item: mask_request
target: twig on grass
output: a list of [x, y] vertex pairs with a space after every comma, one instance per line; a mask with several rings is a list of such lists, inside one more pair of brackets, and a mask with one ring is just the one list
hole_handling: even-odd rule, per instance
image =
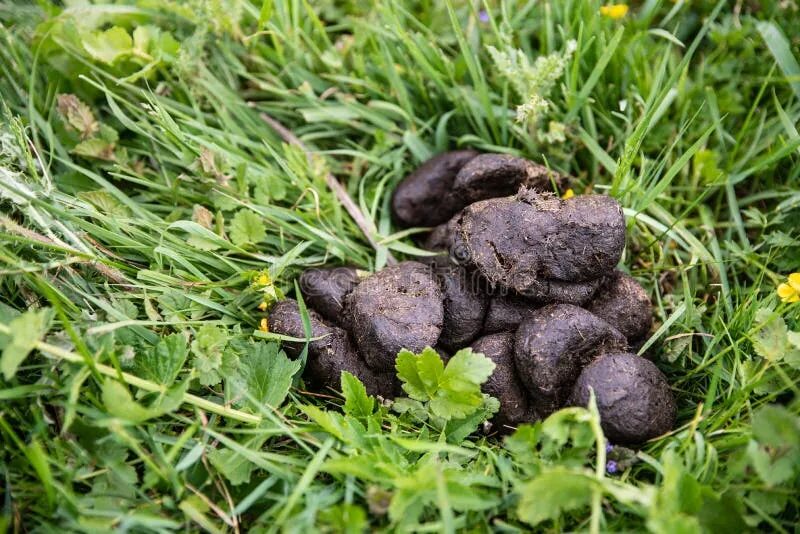
[[[326, 171], [325, 176], [326, 184], [343, 206], [375, 250], [379, 250], [380, 246], [375, 239], [375, 227], [363, 214], [342, 185], [331, 172]], [[303, 150], [310, 164], [313, 160], [314, 155], [308, 148], [294, 133], [279, 122], [265, 113], [261, 113], [260, 117], [286, 142]], [[396, 260], [388, 250], [386, 256], [387, 264], [395, 264]]]

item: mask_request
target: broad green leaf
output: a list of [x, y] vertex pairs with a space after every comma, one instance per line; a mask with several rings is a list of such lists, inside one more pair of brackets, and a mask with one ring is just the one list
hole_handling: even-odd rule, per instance
[[402, 388], [410, 397], [417, 400], [424, 401], [428, 399], [428, 389], [419, 374], [417, 364], [419, 358], [430, 358], [432, 353], [436, 359], [440, 359], [433, 349], [427, 347], [419, 357], [413, 353], [404, 349], [399, 352], [396, 361], [396, 368], [398, 377], [403, 381]]
[[396, 362], [399, 377], [403, 382], [402, 387], [411, 398], [421, 401], [429, 401], [430, 410], [438, 417], [448, 420], [455, 418], [463, 418], [471, 414], [483, 405], [483, 397], [480, 386], [486, 381], [495, 368], [495, 364], [482, 354], [474, 353], [469, 349], [462, 349], [453, 356], [445, 367], [439, 355], [431, 347], [427, 347], [418, 356], [404, 349], [399, 353]]
[[366, 511], [362, 507], [352, 504], [343, 503], [325, 509], [320, 511], [319, 515], [319, 519], [329, 532], [336, 532], [344, 534], [359, 534], [368, 531], [368, 523]]
[[134, 364], [138, 374], [142, 377], [162, 385], [171, 386], [181, 370], [188, 354], [188, 348], [186, 339], [180, 332], [163, 337], [157, 344], [136, 357]]
[[[7, 324], [11, 323], [13, 319], [20, 316], [20, 312], [1, 302], [0, 303], [0, 324]], [[0, 351], [2, 351], [12, 339], [11, 334], [0, 333]]]
[[0, 357], [0, 369], [7, 381], [15, 376], [18, 368], [44, 335], [49, 327], [52, 316], [49, 307], [37, 310], [29, 310], [11, 320], [8, 325], [11, 331], [10, 338], [5, 341], [5, 346]]
[[146, 407], [135, 401], [125, 385], [115, 380], [105, 379], [102, 388], [102, 398], [107, 411], [113, 416], [134, 423], [139, 423], [175, 410], [180, 406], [187, 388], [188, 382], [172, 388], [155, 400], [151, 406]]
[[94, 206], [99, 212], [110, 217], [119, 218], [126, 218], [130, 216], [130, 212], [128, 208], [117, 200], [116, 198], [107, 191], [103, 190], [79, 192], [77, 196]]
[[136, 55], [149, 55], [149, 51], [152, 39], [159, 29], [149, 25], [143, 25], [135, 28], [132, 34], [133, 44], [133, 50]]
[[585, 475], [560, 468], [556, 468], [550, 471], [543, 472], [522, 487], [520, 500], [517, 509], [517, 513], [520, 519], [530, 525], [535, 526], [544, 521], [558, 518], [562, 512], [583, 508], [589, 505], [593, 488], [591, 479]]
[[776, 449], [800, 448], [800, 418], [792, 413], [784, 406], [770, 404], [760, 408], [753, 414], [752, 421], [753, 436], [760, 444]]
[[[781, 454], [777, 454], [769, 449], [762, 446], [757, 441], [750, 441], [747, 448], [747, 453], [751, 464], [761, 480], [769, 486], [773, 486], [781, 484], [793, 477], [796, 471], [797, 465], [797, 460], [789, 455]], [[796, 456], [797, 451], [793, 452]]]
[[367, 394], [366, 389], [362, 382], [357, 377], [346, 371], [342, 371], [341, 376], [341, 389], [345, 399], [344, 410], [346, 414], [354, 417], [361, 418], [369, 417], [373, 413], [375, 405], [375, 399]]
[[204, 325], [197, 331], [195, 339], [191, 344], [193, 356], [193, 364], [200, 383], [204, 385], [217, 385], [222, 379], [221, 370], [234, 364], [231, 360], [235, 355], [225, 351], [228, 341], [228, 334], [224, 329], [211, 325]]
[[773, 311], [766, 308], [759, 308], [755, 315], [755, 322], [758, 329], [753, 336], [753, 347], [758, 355], [771, 362], [778, 362], [789, 356], [790, 362], [796, 362], [800, 357], [799, 351], [793, 341], [797, 341], [796, 335], [791, 336], [784, 319]]
[[474, 353], [469, 347], [458, 351], [448, 362], [444, 372], [444, 379], [454, 390], [471, 389], [475, 385], [482, 384], [487, 381], [493, 372], [496, 366], [492, 360], [479, 353]]
[[[232, 485], [241, 485], [249, 482], [252, 473], [258, 466], [237, 451], [229, 448], [212, 449], [208, 454], [208, 457], [213, 466], [218, 470], [229, 480]], [[245, 441], [242, 446], [250, 450], [256, 451], [260, 449], [266, 440], [264, 436], [256, 436]]]
[[162, 31], [159, 36], [157, 45], [151, 51], [151, 53], [163, 61], [168, 62], [174, 61], [177, 57], [180, 50], [180, 44], [173, 36], [170, 32]]
[[239, 361], [238, 379], [231, 382], [242, 390], [233, 392], [233, 396], [238, 399], [241, 404], [249, 405], [256, 410], [266, 405], [275, 408], [279, 407], [285, 399], [291, 386], [293, 377], [300, 370], [300, 362], [296, 360], [291, 360], [280, 350], [277, 343], [258, 342], [254, 344], [251, 352], [242, 356]]
[[237, 246], [241, 246], [258, 243], [264, 239], [266, 235], [266, 228], [260, 217], [256, 214], [249, 210], [242, 209], [235, 214], [231, 222], [230, 229], [230, 237], [232, 242]]
[[88, 32], [82, 36], [82, 43], [85, 50], [95, 59], [108, 64], [112, 64], [122, 57], [131, 54], [133, 47], [133, 40], [125, 29], [119, 26], [115, 26], [107, 30]]
[[74, 154], [88, 158], [92, 158], [107, 161], [116, 161], [115, 148], [115, 144], [107, 141], [98, 137], [94, 137], [78, 143], [72, 150]]

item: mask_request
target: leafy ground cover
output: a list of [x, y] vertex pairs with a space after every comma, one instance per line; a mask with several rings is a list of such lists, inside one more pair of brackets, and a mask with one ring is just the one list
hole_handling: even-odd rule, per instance
[[[800, 511], [800, 279], [800, 210], [800, 9], [795, 1], [647, 2], [606, 7], [595, 1], [405, 2], [190, 0], [0, 2], [0, 410], [2, 526], [11, 530], [164, 531], [545, 530], [688, 532], [794, 531]], [[621, 266], [649, 289], [658, 325], [644, 349], [670, 378], [679, 404], [679, 428], [635, 451], [605, 442], [595, 410], [569, 408], [504, 438], [484, 423], [493, 403], [478, 391], [490, 370], [479, 355], [464, 352], [442, 368], [434, 354], [400, 353], [397, 366], [409, 397], [390, 404], [368, 396], [356, 378], [343, 374], [340, 393], [308, 394], [298, 376], [304, 360], [288, 360], [264, 321], [266, 307], [295, 291], [295, 278], [305, 266], [348, 264], [379, 270], [390, 256], [418, 256], [411, 233], [394, 231], [387, 202], [393, 185], [428, 156], [455, 146], [523, 155], [576, 177], [572, 191], [610, 193], [624, 205], [631, 237]], [[332, 191], [329, 172], [342, 184], [364, 218], [360, 228]], [[290, 141], [293, 132], [312, 155]]]

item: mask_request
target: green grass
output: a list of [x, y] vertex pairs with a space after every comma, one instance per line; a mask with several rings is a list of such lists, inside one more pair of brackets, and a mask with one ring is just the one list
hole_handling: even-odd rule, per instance
[[[141, 0], [68, 8], [43, 1], [0, 3], [0, 342], [3, 348], [0, 399], [2, 526], [14, 530], [234, 531], [487, 530], [718, 532], [750, 530], [794, 531], [800, 515], [800, 346], [800, 304], [781, 303], [775, 288], [800, 267], [800, 11], [790, 2], [638, 2], [622, 21], [601, 17], [596, 1], [412, 2]], [[393, 185], [436, 151], [466, 146], [523, 155], [574, 176], [573, 190], [613, 194], [625, 207], [630, 237], [621, 265], [648, 288], [658, 324], [644, 350], [669, 377], [679, 403], [679, 428], [635, 451], [613, 449], [621, 471], [607, 474], [605, 445], [594, 410], [567, 409], [506, 439], [483, 431], [478, 414], [461, 429], [436, 419], [422, 404], [406, 411], [372, 404], [354, 387], [347, 394], [311, 395], [277, 352], [274, 336], [259, 332], [259, 302], [293, 294], [296, 275], [307, 266], [349, 263], [373, 271], [394, 257], [420, 255], [408, 233], [392, 228], [387, 207]], [[530, 59], [563, 52], [571, 39], [577, 47], [547, 95], [549, 109], [534, 123], [515, 122], [520, 85], [493, 62], [487, 47], [520, 49]], [[329, 171], [342, 183], [372, 230], [367, 237], [325, 183]], [[314, 156], [285, 143], [261, 115], [275, 118], [301, 139]], [[61, 95], [74, 95], [88, 107], [70, 122]], [[177, 365], [167, 370], [147, 365], [154, 358]], [[140, 37], [133, 47], [113, 26]], [[253, 283], [264, 272], [270, 284]]]

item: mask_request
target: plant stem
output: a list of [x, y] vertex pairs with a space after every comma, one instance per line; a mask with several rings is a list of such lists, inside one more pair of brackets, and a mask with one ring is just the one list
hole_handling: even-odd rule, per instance
[[[189, 404], [201, 409], [232, 419], [251, 424], [258, 424], [262, 421], [261, 417], [238, 410], [224, 407], [205, 399], [192, 394], [186, 393], [183, 397], [183, 403]], [[112, 367], [99, 363], [94, 366], [100, 374], [117, 379], [121, 376], [126, 384], [148, 391], [162, 393], [166, 392], [166, 387], [156, 383], [125, 372], [119, 373]], [[79, 364], [85, 364], [84, 359], [79, 355], [41, 341], [37, 341], [34, 346], [39, 351], [57, 359]], [[6, 325], [0, 323], [0, 333], [12, 335], [11, 329]]]
[[[365, 218], [361, 211], [349, 195], [346, 190], [331, 172], [326, 171], [325, 176], [326, 184], [340, 202], [373, 247], [377, 250], [381, 247], [375, 239], [375, 229], [373, 224]], [[290, 130], [284, 126], [278, 121], [265, 113], [261, 113], [260, 117], [286, 142], [303, 150], [310, 164], [314, 155], [301, 140]], [[396, 260], [388, 250], [386, 256], [387, 264], [395, 264]]]

